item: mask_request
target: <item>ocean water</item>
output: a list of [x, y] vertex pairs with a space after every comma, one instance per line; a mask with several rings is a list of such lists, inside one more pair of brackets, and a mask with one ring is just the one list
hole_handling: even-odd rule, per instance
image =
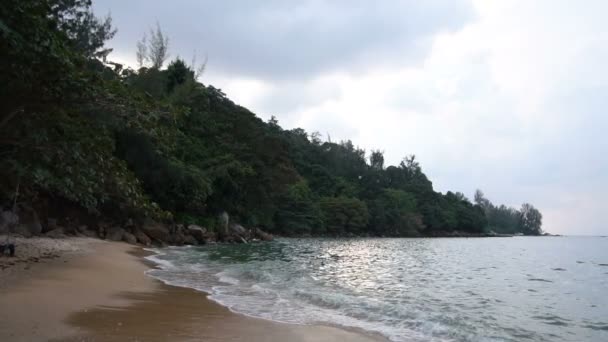
[[147, 272], [151, 276], [173, 285], [189, 287], [210, 293], [210, 298], [239, 313], [276, 321], [306, 324], [326, 324], [360, 328], [380, 333], [395, 341], [608, 341], [608, 238], [590, 237], [516, 237], [512, 238], [366, 239], [279, 239], [271, 243], [259, 244], [168, 248], [155, 250], [158, 254], [148, 257], [160, 267]]

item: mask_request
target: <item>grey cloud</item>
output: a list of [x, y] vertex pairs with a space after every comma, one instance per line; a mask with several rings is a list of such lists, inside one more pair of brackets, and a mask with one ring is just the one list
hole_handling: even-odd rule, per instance
[[135, 43], [147, 29], [158, 20], [170, 36], [173, 54], [190, 55], [195, 48], [200, 54], [206, 52], [209, 57], [209, 67], [218, 72], [246, 77], [269, 79], [287, 79], [307, 77], [330, 70], [347, 70], [354, 73], [374, 65], [389, 63], [415, 63], [425, 56], [429, 39], [434, 34], [440, 31], [458, 29], [473, 16], [473, 10], [465, 0], [449, 1], [320, 1], [316, 0], [300, 1], [190, 1], [96, 0], [95, 7], [100, 14], [110, 10], [120, 32], [112, 43], [120, 52], [133, 51]]
[[326, 84], [313, 86], [300, 82], [281, 82], [281, 86], [274, 91], [261, 97], [256, 100], [255, 106], [261, 114], [270, 115], [281, 115], [284, 119], [297, 112], [301, 109], [320, 104], [326, 101], [340, 97], [341, 91], [338, 85], [328, 85]]

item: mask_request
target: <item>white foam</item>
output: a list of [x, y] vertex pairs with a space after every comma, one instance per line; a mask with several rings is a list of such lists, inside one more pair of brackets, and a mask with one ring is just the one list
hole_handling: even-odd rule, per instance
[[159, 268], [164, 270], [175, 269], [177, 268], [175, 264], [170, 261], [163, 259], [159, 257], [165, 254], [158, 254], [156, 255], [152, 255], [145, 257], [145, 259], [154, 262]]
[[237, 279], [226, 275], [222, 275], [222, 272], [219, 273], [215, 275], [217, 276], [219, 281], [225, 283], [233, 285], [239, 285], [240, 281]]
[[[376, 332], [384, 335], [396, 341], [404, 340], [404, 335], [393, 327], [377, 321], [372, 323], [361, 318], [349, 317], [347, 308], [338, 304], [348, 305], [348, 303], [339, 303], [342, 295], [336, 297], [316, 294], [310, 298], [295, 298], [283, 289], [276, 289], [272, 282], [278, 280], [277, 275], [260, 269], [243, 271], [242, 269], [230, 268], [230, 265], [189, 264], [181, 265], [166, 259], [171, 256], [179, 258], [180, 254], [177, 249], [146, 249], [156, 254], [145, 257], [157, 265], [158, 269], [147, 270], [146, 274], [169, 285], [190, 288], [210, 294], [208, 298], [236, 313], [278, 322], [296, 324], [328, 324], [347, 327], [354, 327]], [[201, 284], [206, 279], [199, 275], [205, 273], [216, 279], [221, 284]], [[224, 268], [219, 272], [213, 272], [213, 268]], [[319, 301], [327, 307], [316, 305], [315, 301]], [[410, 333], [408, 337], [415, 337]]]

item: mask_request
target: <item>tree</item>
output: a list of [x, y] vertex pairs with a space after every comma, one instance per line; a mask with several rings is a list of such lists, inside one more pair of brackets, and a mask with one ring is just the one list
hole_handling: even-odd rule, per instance
[[302, 180], [290, 186], [284, 194], [279, 198], [278, 209], [275, 219], [278, 230], [287, 235], [297, 235], [317, 233], [324, 233], [323, 224], [317, 198], [313, 194], [305, 181]]
[[194, 82], [195, 78], [195, 73], [187, 66], [183, 60], [178, 58], [171, 62], [167, 68], [167, 90], [170, 94], [174, 89], [174, 88], [185, 83], [188, 81]]
[[369, 158], [370, 160], [370, 167], [375, 170], [380, 170], [380, 171], [384, 169], [384, 159], [383, 152], [379, 150], [372, 150]]
[[490, 201], [486, 198], [484, 194], [481, 190], [477, 189], [475, 193], [474, 198], [475, 203], [486, 210], [492, 207], [492, 205]]
[[419, 164], [416, 160], [416, 156], [412, 154], [413, 155], [406, 156], [400, 164], [401, 168], [408, 171], [411, 175], [415, 175], [421, 172], [421, 169]]
[[345, 234], [360, 234], [367, 225], [369, 219], [369, 215], [367, 207], [365, 203], [359, 199], [346, 197], [325, 197], [320, 199], [320, 204], [327, 234], [338, 236]]
[[422, 222], [422, 217], [416, 211], [416, 198], [411, 194], [401, 190], [389, 189], [384, 189], [375, 201], [373, 201], [370, 207], [370, 212], [372, 229], [379, 235], [396, 236], [408, 236], [419, 235], [421, 231], [425, 228]]
[[60, 30], [66, 34], [71, 41], [75, 49], [87, 57], [93, 57], [105, 59], [112, 49], [108, 48], [104, 48], [105, 42], [113, 38], [117, 31], [112, 26], [112, 19], [109, 14], [103, 19], [96, 17], [92, 10], [92, 0], [49, 0], [50, 16], [58, 22]]
[[169, 57], [169, 38], [163, 32], [159, 23], [157, 21], [156, 29], [150, 29], [149, 38], [145, 33], [141, 40], [137, 42], [136, 58], [140, 68], [144, 66], [148, 63], [150, 63], [150, 68], [157, 70], [161, 69], [164, 63]]
[[137, 42], [136, 49], [136, 58], [138, 65], [140, 69], [144, 67], [148, 58], [147, 34], [145, 32], [141, 40]]
[[523, 203], [519, 213], [520, 221], [520, 225], [524, 234], [529, 235], [542, 235], [542, 228], [541, 230], [542, 223], [542, 214], [535, 207], [528, 203]]

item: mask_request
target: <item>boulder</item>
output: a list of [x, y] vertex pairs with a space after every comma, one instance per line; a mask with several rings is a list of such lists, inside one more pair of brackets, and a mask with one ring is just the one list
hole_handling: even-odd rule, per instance
[[46, 237], [52, 238], [54, 239], [65, 238], [66, 236], [63, 228], [57, 228], [55, 229], [50, 231], [46, 233], [45, 234]]
[[47, 232], [58, 228], [57, 221], [57, 219], [53, 218], [47, 218], [47, 226], [45, 227], [43, 232]]
[[100, 238], [105, 239], [107, 230], [109, 227], [107, 223], [103, 222], [99, 222], [97, 226], [97, 236]]
[[131, 228], [135, 227], [135, 224], [133, 220], [134, 219], [128, 218], [125, 223], [124, 226], [127, 228]]
[[273, 236], [271, 234], [267, 233], [262, 230], [258, 228], [255, 228], [253, 234], [255, 237], [263, 241], [271, 241], [273, 240]]
[[169, 228], [165, 225], [160, 223], [155, 222], [151, 222], [142, 226], [141, 229], [144, 233], [152, 239], [156, 240], [160, 242], [167, 242], [171, 241], [171, 236]]
[[28, 236], [40, 235], [42, 232], [42, 226], [39, 219], [38, 215], [34, 209], [30, 207], [24, 206], [19, 212], [19, 220], [28, 232], [21, 235]]
[[11, 229], [11, 233], [22, 236], [27, 238], [32, 237], [32, 235], [29, 229], [26, 225], [19, 224]]
[[115, 241], [122, 241], [123, 239], [123, 235], [125, 234], [125, 230], [123, 228], [119, 227], [111, 227], [106, 230], [106, 234], [105, 236], [106, 240]]
[[17, 225], [19, 221], [19, 217], [12, 211], [7, 210], [5, 211], [0, 212], [0, 234], [5, 234], [9, 232], [9, 228], [11, 230]]
[[244, 227], [238, 224], [231, 224], [230, 227], [230, 231], [236, 234], [240, 235], [244, 235], [247, 231]]
[[122, 240], [130, 244], [134, 244], [133, 245], [137, 243], [137, 239], [133, 234], [126, 232], [125, 231], [122, 237]]
[[198, 245], [199, 243], [199, 242], [194, 236], [190, 235], [185, 235], [184, 240], [184, 244], [187, 245]]
[[76, 229], [78, 233], [84, 236], [92, 238], [99, 238], [98, 233], [95, 231], [89, 229], [88, 226], [84, 225], [80, 225]]
[[171, 237], [171, 241], [170, 242], [175, 245], [180, 246], [184, 244], [185, 243], [186, 235], [185, 235], [183, 230], [181, 229], [176, 229], [173, 233]]
[[218, 233], [208, 232], [204, 235], [204, 239], [202, 243], [207, 244], [212, 243], [216, 243], [218, 240]]
[[187, 235], [189, 235], [195, 238], [198, 242], [203, 243], [205, 240], [205, 236], [207, 232], [208, 231], [204, 228], [197, 225], [189, 225], [187, 228]]
[[137, 228], [134, 232], [134, 236], [136, 237], [137, 242], [138, 242], [146, 246], [150, 246], [151, 242], [151, 239], [142, 231], [138, 229]]

